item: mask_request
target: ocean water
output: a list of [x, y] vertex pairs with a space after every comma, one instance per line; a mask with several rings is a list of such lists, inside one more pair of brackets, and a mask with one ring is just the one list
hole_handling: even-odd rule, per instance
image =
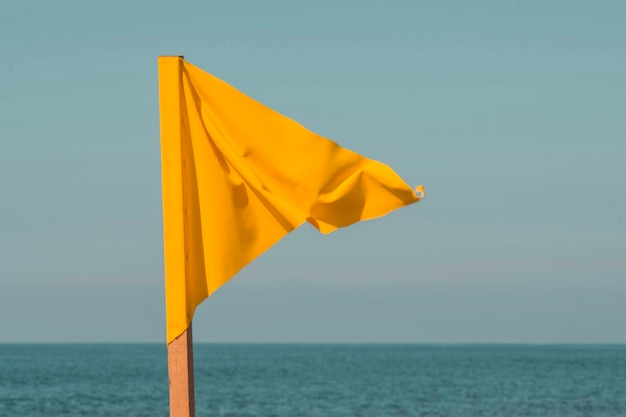
[[[591, 346], [581, 345], [534, 346], [530, 345], [315, 345], [195, 344], [196, 416], [265, 416], [269, 417], [398, 416], [501, 416], [506, 417], [529, 416], [571, 417], [584, 416], [626, 416], [626, 345]], [[103, 344], [56, 345], [0, 345], [0, 416], [168, 416], [168, 388], [165, 345]]]

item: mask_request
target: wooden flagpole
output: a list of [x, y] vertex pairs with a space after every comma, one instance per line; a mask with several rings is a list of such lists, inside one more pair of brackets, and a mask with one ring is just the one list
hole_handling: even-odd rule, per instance
[[190, 323], [188, 329], [180, 336], [168, 345], [168, 363], [169, 385], [170, 411], [170, 417], [195, 417], [195, 411], [194, 377], [193, 366], [193, 351], [192, 324]]
[[[170, 417], [195, 417], [192, 323], [187, 329], [167, 346], [168, 358]], [[166, 158], [163, 152], [167, 152], [167, 156], [170, 164], [177, 164], [170, 171], [182, 174], [180, 146], [175, 143], [180, 141], [181, 122], [180, 113], [180, 59], [184, 56], [170, 57], [177, 61], [170, 61], [166, 64], [159, 64], [159, 81], [161, 104], [161, 134], [167, 136], [167, 140], [162, 140], [162, 158]], [[180, 185], [182, 177], [166, 179], [163, 177], [163, 193], [169, 195], [169, 199], [182, 203], [182, 189]], [[175, 257], [182, 259], [184, 255], [184, 237], [179, 234], [183, 229], [177, 230], [170, 237], [169, 243], [173, 246], [169, 250], [174, 252]], [[170, 207], [167, 203], [168, 199], [164, 198], [164, 216], [167, 209], [176, 212], [180, 207]], [[169, 116], [164, 117], [163, 112]]]

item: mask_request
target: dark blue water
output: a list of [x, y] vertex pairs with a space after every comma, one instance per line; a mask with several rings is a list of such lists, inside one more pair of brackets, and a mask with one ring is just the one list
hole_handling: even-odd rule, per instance
[[[197, 416], [271, 416], [275, 417], [390, 416], [549, 416], [553, 417], [602, 416], [626, 416], [626, 346], [376, 345], [217, 345], [195, 344]], [[168, 389], [165, 346], [160, 345], [0, 345], [0, 416], [168, 416]]]

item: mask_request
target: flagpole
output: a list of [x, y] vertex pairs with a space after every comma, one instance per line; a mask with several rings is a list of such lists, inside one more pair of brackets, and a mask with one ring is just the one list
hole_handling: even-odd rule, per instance
[[[181, 113], [181, 69], [183, 56], [160, 56], [159, 61], [159, 87], [160, 109], [161, 147], [162, 166], [167, 168], [162, 169], [165, 263], [166, 276], [177, 276], [182, 272], [184, 274], [187, 255], [185, 251], [184, 224], [184, 198], [182, 184], [184, 160], [181, 150], [181, 128], [182, 124]], [[168, 344], [168, 360], [170, 417], [195, 417], [192, 326], [190, 322], [188, 328], [178, 337]], [[168, 293], [166, 280], [166, 298]]]
[[188, 329], [180, 336], [173, 341], [168, 346], [168, 362], [169, 384], [170, 412], [170, 417], [195, 417], [195, 411], [194, 377], [193, 364], [193, 349], [192, 324], [190, 323]]

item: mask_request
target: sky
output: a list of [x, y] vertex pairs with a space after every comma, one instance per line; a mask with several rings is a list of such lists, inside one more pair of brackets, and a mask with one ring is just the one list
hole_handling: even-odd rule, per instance
[[420, 203], [324, 236], [307, 224], [293, 232], [241, 272], [199, 307], [194, 318], [194, 339], [199, 342], [626, 343], [626, 116], [626, 3], [619, 1], [296, 1], [31, 1], [3, 2], [0, 27], [0, 343], [45, 342], [165, 342], [157, 61], [158, 55], [180, 55], [256, 99], [347, 148], [388, 164], [411, 185], [425, 184], [427, 195]]

